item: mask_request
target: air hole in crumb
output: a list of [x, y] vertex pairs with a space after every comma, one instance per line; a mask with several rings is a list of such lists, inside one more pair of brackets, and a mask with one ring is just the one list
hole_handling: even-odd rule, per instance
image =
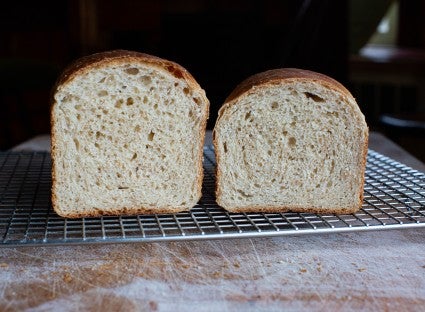
[[79, 114], [77, 114], [77, 120], [81, 120], [81, 115]]
[[123, 103], [124, 103], [124, 100], [122, 99], [120, 99], [116, 101], [115, 106], [117, 108], [121, 108]]
[[295, 146], [296, 142], [296, 139], [294, 137], [290, 137], [288, 140], [288, 145], [291, 146]]
[[143, 103], [146, 104], [147, 104], [148, 100], [147, 96], [144, 96], [143, 99]]
[[186, 95], [187, 94], [189, 93], [189, 89], [188, 88], [184, 88], [183, 91]]
[[267, 150], [269, 151], [267, 152], [270, 157], [272, 155], [272, 151], [271, 150]]
[[132, 97], [129, 97], [128, 99], [127, 97], [126, 104], [129, 106], [134, 104], [134, 101]]
[[62, 98], [62, 102], [68, 102], [72, 100], [72, 96], [70, 95], [68, 95]]
[[248, 194], [243, 191], [239, 189], [235, 190], [244, 197], [247, 198], [253, 197], [253, 195]]
[[194, 102], [199, 105], [200, 103], [200, 102], [199, 98], [193, 97]]
[[145, 86], [149, 86], [152, 82], [152, 78], [150, 76], [144, 75], [145, 76], [141, 76], [139, 79], [141, 83], [142, 82]]
[[82, 106], [79, 104], [78, 104], [73, 107], [77, 110], [81, 110]]
[[178, 69], [171, 65], [169, 65], [168, 67], [167, 65], [167, 70], [171, 73], [177, 78], [182, 78], [183, 76], [182, 72]]
[[125, 72], [130, 75], [137, 75], [139, 73], [139, 69], [137, 68], [129, 68], [125, 69]]
[[251, 116], [251, 112], [250, 111], [246, 113], [245, 116], [245, 120], [248, 120]]
[[188, 114], [188, 117], [191, 117], [189, 118], [193, 117], [193, 112], [191, 109]]
[[100, 80], [99, 81], [98, 83], [104, 83], [106, 79], [106, 77], [104, 77]]
[[176, 82], [174, 83], [174, 87], [176, 87], [180, 84], [177, 82]]
[[140, 132], [141, 130], [141, 129], [140, 125], [136, 125], [134, 130], [136, 131], [134, 132]]
[[315, 102], [324, 102], [325, 100], [321, 97], [315, 94], [308, 92], [304, 92], [305, 96], [309, 99], [311, 99]]
[[261, 185], [257, 184], [259, 183], [254, 183], [254, 187], [259, 188], [261, 188]]
[[285, 130], [281, 133], [285, 136], [288, 134], [288, 131]]
[[137, 157], [137, 153], [134, 153], [131, 159], [131, 160], [135, 160]]
[[227, 151], [227, 143], [225, 142], [224, 141], [223, 146], [224, 153], [227, 153], [228, 149]]
[[148, 135], [148, 141], [153, 141], [155, 133], [151, 131]]
[[156, 110], [158, 109], [158, 104], [156, 104], [158, 103], [154, 104], [153, 108]]
[[74, 138], [73, 140], [77, 151], [78, 149], [79, 151], [80, 145], [78, 139]]
[[278, 103], [277, 102], [273, 102], [271, 105], [271, 107], [273, 110], [278, 108]]
[[329, 116], [339, 117], [339, 116], [338, 112], [326, 112], [326, 115]]
[[105, 90], [102, 90], [98, 92], [98, 96], [103, 97], [103, 96], [107, 96], [108, 94], [109, 93]]
[[100, 146], [96, 141], [95, 144], [94, 144], [96, 148], [100, 148]]
[[119, 186], [118, 189], [122, 190], [129, 189], [129, 187], [127, 186]]
[[98, 131], [97, 131], [95, 135], [97, 140], [98, 139], [101, 137], [104, 137], [104, 134], [102, 132]]

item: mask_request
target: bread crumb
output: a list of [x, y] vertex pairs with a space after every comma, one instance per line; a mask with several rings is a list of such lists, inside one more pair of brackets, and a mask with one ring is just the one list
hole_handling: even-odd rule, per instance
[[240, 263], [238, 262], [236, 262], [233, 264], [235, 268], [240, 268]]
[[0, 267], [3, 268], [8, 268], [9, 266], [7, 263], [3, 262], [1, 264], [0, 262]]
[[217, 271], [216, 271], [212, 273], [212, 277], [215, 278], [219, 278], [221, 275], [221, 273]]
[[70, 273], [68, 272], [67, 272], [63, 274], [63, 281], [67, 283], [70, 283], [73, 279]]
[[361, 272], [366, 271], [366, 268], [358, 268], [358, 271]]
[[149, 307], [151, 311], [156, 311], [158, 310], [158, 306], [157, 302], [153, 301], [149, 301]]
[[306, 273], [307, 271], [307, 269], [303, 268], [301, 270], [300, 268], [300, 273]]

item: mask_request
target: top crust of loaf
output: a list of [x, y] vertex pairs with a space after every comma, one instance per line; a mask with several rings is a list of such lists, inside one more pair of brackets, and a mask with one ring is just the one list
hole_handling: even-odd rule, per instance
[[54, 88], [55, 91], [62, 85], [73, 79], [76, 76], [83, 73], [104, 65], [107, 64], [113, 65], [114, 63], [131, 62], [142, 63], [146, 64], [167, 70], [177, 78], [186, 80], [190, 87], [197, 89], [202, 89], [194, 78], [185, 68], [178, 64], [161, 58], [140, 52], [123, 50], [114, 50], [112, 51], [107, 51], [85, 56], [77, 60], [67, 67], [59, 77]]
[[246, 92], [258, 86], [265, 85], [276, 84], [285, 82], [308, 81], [316, 82], [332, 89], [334, 89], [347, 96], [352, 97], [351, 93], [339, 82], [323, 74], [307, 70], [292, 68], [283, 68], [281, 69], [276, 69], [270, 70], [253, 75], [241, 82], [231, 93], [225, 100], [225, 104], [231, 102]]
[[[339, 214], [348, 213], [353, 213], [360, 210], [363, 200], [364, 175], [366, 166], [368, 147], [368, 128], [362, 114], [350, 92], [339, 82], [325, 75], [311, 71], [293, 68], [283, 68], [270, 70], [253, 75], [241, 82], [230, 94], [226, 99], [219, 111], [217, 121], [213, 133], [213, 143], [215, 148], [217, 164], [219, 163], [221, 158], [219, 146], [217, 125], [220, 123], [220, 119], [225, 119], [225, 116], [231, 106], [237, 103], [239, 99], [253, 93], [260, 89], [265, 89], [274, 85], [291, 84], [299, 82], [313, 82], [335, 91], [343, 96], [350, 103], [354, 103], [355, 106], [356, 118], [353, 122], [358, 122], [363, 129], [364, 137], [364, 141], [361, 158], [361, 184], [359, 184], [358, 201], [350, 208], [333, 207], [332, 209], [324, 208], [298, 206], [284, 207], [270, 207], [266, 205], [263, 206], [223, 207], [232, 212], [283, 212], [287, 211], [321, 213], [335, 213]], [[218, 165], [215, 173], [217, 177], [216, 191], [217, 201], [220, 202], [221, 194], [219, 183], [222, 174]]]
[[[201, 132], [199, 133], [200, 141], [199, 146], [200, 152], [198, 156], [198, 170], [199, 174], [197, 178], [197, 193], [198, 201], [201, 196], [201, 189], [203, 178], [202, 160], [203, 158], [203, 148], [206, 126], [209, 110], [209, 101], [206, 96], [204, 91], [193, 77], [185, 68], [178, 64], [158, 57], [139, 52], [123, 50], [113, 50], [94, 54], [80, 58], [68, 66], [62, 73], [57, 80], [51, 94], [51, 127], [52, 131], [51, 136], [52, 172], [52, 181], [54, 186], [57, 179], [57, 170], [55, 163], [57, 135], [55, 132], [55, 119], [53, 113], [53, 108], [59, 104], [55, 101], [54, 96], [58, 92], [75, 78], [102, 67], [126, 64], [143, 64], [169, 73], [178, 79], [186, 82], [189, 88], [195, 92], [200, 100], [197, 104], [204, 109], [204, 113], [200, 125]], [[83, 214], [61, 211], [57, 206], [57, 195], [53, 186], [52, 188], [52, 204], [55, 211], [60, 215], [64, 217], [76, 218], [83, 217], [94, 217], [103, 215], [136, 214], [175, 213], [190, 209], [187, 207], [162, 207], [157, 209], [152, 207], [119, 207], [112, 213], [99, 210], [93, 211], [89, 211]]]

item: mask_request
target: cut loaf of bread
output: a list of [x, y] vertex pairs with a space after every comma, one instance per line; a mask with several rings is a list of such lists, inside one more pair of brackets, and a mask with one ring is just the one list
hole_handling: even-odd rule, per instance
[[204, 91], [186, 69], [175, 63], [142, 53], [119, 50], [96, 54], [80, 59], [65, 70], [56, 85], [53, 94], [51, 114], [52, 162], [52, 205], [58, 214], [65, 217], [81, 217], [107, 215], [160, 213], [172, 213], [188, 210], [195, 205], [201, 196], [203, 146], [209, 103]]
[[214, 142], [217, 164], [216, 198], [219, 205], [232, 212], [282, 212], [286, 211], [324, 213], [352, 213], [361, 208], [368, 141], [368, 129], [364, 117], [351, 93], [336, 81], [324, 75], [309, 71], [297, 69], [275, 69], [255, 75], [242, 82], [229, 96], [220, 110], [214, 130]]

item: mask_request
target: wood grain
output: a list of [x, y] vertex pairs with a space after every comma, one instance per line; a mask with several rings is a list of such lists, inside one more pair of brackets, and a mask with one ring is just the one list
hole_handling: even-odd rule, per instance
[[283, 307], [294, 310], [395, 310], [414, 311], [425, 305], [425, 230], [389, 231], [328, 235], [229, 240], [178, 242], [142, 244], [79, 246], [0, 249], [0, 310], [5, 311], [32, 309], [36, 311], [53, 310], [94, 310], [111, 311], [162, 310], [235, 311], [278, 311]]

